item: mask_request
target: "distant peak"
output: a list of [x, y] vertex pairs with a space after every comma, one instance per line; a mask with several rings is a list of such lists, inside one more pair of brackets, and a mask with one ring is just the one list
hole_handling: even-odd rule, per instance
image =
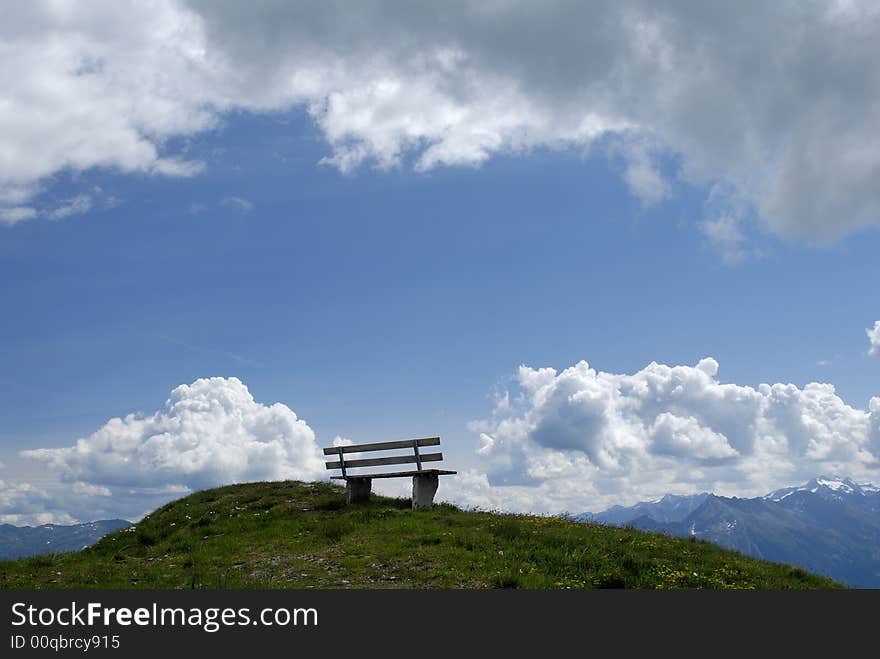
[[880, 491], [878, 487], [867, 483], [863, 484], [856, 483], [852, 478], [835, 475], [828, 476], [821, 475], [801, 485], [797, 486], [782, 488], [761, 497], [766, 500], [780, 501], [797, 492], [805, 491], [815, 493], [822, 491], [828, 491], [838, 494], [848, 494], [863, 495], [867, 492]]
[[814, 481], [819, 485], [835, 491], [841, 491], [854, 492], [860, 488], [850, 479], [836, 476], [828, 477], [821, 476]]

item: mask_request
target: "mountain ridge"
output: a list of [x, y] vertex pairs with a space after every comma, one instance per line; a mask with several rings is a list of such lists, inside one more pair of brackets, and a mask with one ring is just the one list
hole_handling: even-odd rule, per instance
[[0, 560], [23, 558], [42, 554], [69, 551], [77, 551], [93, 544], [109, 533], [131, 525], [129, 521], [121, 519], [99, 520], [72, 525], [46, 524], [34, 526], [19, 526], [8, 524], [0, 524]]
[[574, 516], [575, 521], [591, 521], [613, 525], [628, 525], [645, 530], [664, 533], [678, 537], [694, 537], [757, 558], [796, 565], [856, 587], [880, 588], [880, 488], [870, 483], [859, 484], [850, 478], [819, 476], [802, 485], [779, 489], [760, 497], [748, 498], [726, 497], [714, 494], [679, 496], [680, 509], [691, 508], [681, 519], [669, 519], [667, 513], [654, 502], [642, 502], [628, 508], [615, 506], [599, 513], [586, 513]]

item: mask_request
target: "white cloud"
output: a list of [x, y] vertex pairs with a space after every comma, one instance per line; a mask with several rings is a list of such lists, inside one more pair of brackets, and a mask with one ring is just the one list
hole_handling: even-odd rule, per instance
[[19, 482], [11, 482], [0, 480], [0, 524], [27, 525], [56, 524], [70, 524], [76, 521], [74, 517], [62, 510], [58, 510], [54, 505], [53, 498], [44, 490], [29, 483]]
[[174, 492], [164, 491], [168, 488], [124, 490], [80, 482], [69, 483], [45, 482], [39, 486], [24, 481], [0, 481], [0, 522], [16, 525], [71, 524], [102, 519], [120, 518], [135, 521], [143, 515], [171, 499], [189, 493], [189, 488], [181, 488]]
[[285, 479], [316, 480], [325, 476], [324, 465], [312, 429], [284, 404], [264, 405], [255, 401], [245, 385], [235, 378], [205, 378], [174, 389], [163, 409], [147, 416], [133, 414], [108, 421], [103, 427], [69, 447], [22, 451], [21, 456], [42, 461], [60, 480], [48, 480], [38, 487], [29, 483], [0, 481], [0, 522], [16, 524], [73, 523], [99, 519], [122, 518], [134, 521], [161, 504], [195, 490], [237, 482]]
[[62, 205], [51, 210], [46, 213], [46, 217], [52, 220], [58, 220], [63, 219], [72, 215], [78, 215], [86, 213], [92, 208], [92, 198], [88, 195], [79, 195], [65, 201]]
[[733, 458], [739, 455], [738, 451], [730, 446], [725, 436], [702, 425], [698, 419], [692, 416], [683, 417], [665, 411], [656, 417], [648, 432], [652, 438], [654, 451], [658, 455], [666, 455], [688, 459], [694, 458], [707, 461]]
[[255, 401], [245, 385], [235, 378], [206, 378], [175, 388], [163, 409], [147, 416], [133, 415], [112, 419], [100, 429], [69, 447], [23, 451], [22, 456], [42, 461], [66, 482], [76, 483], [78, 488], [94, 488], [91, 494], [105, 495], [105, 489], [154, 492], [194, 490], [236, 482], [288, 479], [312, 480], [324, 476], [324, 468], [312, 429], [284, 404], [263, 405]]
[[38, 214], [34, 208], [25, 206], [11, 206], [13, 207], [0, 208], [0, 223], [11, 225], [24, 220], [33, 219]]
[[20, 520], [31, 517], [36, 513], [46, 511], [42, 504], [49, 499], [45, 492], [28, 483], [12, 483], [0, 479], [0, 523], [18, 524]]
[[247, 213], [254, 209], [254, 204], [250, 201], [244, 198], [235, 196], [224, 197], [222, 201], [222, 205], [237, 210], [242, 213]]
[[740, 228], [739, 220], [729, 215], [724, 215], [713, 219], [707, 219], [701, 223], [700, 229], [710, 244], [720, 251], [723, 261], [729, 265], [735, 265], [743, 261], [747, 256], [747, 252], [743, 246], [746, 240]]
[[880, 357], [880, 321], [876, 321], [872, 329], [865, 329], [870, 343], [869, 356]]
[[658, 145], [650, 145], [644, 140], [630, 140], [622, 146], [611, 150], [620, 152], [626, 162], [623, 178], [632, 193], [646, 206], [655, 205], [671, 195], [671, 186], [665, 179], [655, 161], [657, 152], [661, 150]]
[[190, 51], [198, 20], [180, 9], [175, 3], [161, 2], [149, 7], [135, 3], [99, 2], [86, 8], [65, 2], [34, 2], [5, 9], [0, 35], [0, 74], [7, 101], [0, 112], [0, 184], [12, 190], [33, 190], [34, 183], [65, 169], [76, 171], [97, 167], [115, 167], [119, 170], [185, 174], [184, 164], [160, 155], [163, 139], [204, 129], [214, 122], [213, 112], [198, 109], [203, 101], [194, 99], [187, 87], [194, 69], [187, 63], [198, 56]]
[[41, 190], [40, 186], [35, 182], [30, 184], [12, 183], [5, 182], [0, 176], [0, 206], [8, 208], [22, 205], [38, 194]]
[[88, 496], [93, 496], [108, 497], [113, 495], [109, 488], [103, 486], [81, 482], [74, 482], [71, 489], [73, 493]]
[[820, 473], [840, 473], [875, 482], [880, 476], [880, 396], [872, 399], [867, 411], [845, 404], [830, 384], [812, 383], [800, 388], [792, 384], [763, 384], [756, 388], [719, 382], [717, 361], [708, 357], [694, 366], [670, 366], [654, 363], [631, 375], [596, 371], [583, 361], [561, 372], [548, 368], [521, 367], [518, 374], [516, 404], [471, 427], [484, 427], [476, 454], [483, 465], [485, 480], [473, 475], [462, 482], [460, 501], [485, 506], [551, 512], [593, 510], [610, 505], [648, 499], [662, 494], [713, 491], [724, 494], [758, 495], [785, 484], [806, 480]]
[[62, 220], [72, 216], [85, 214], [92, 210], [98, 200], [104, 209], [112, 208], [119, 204], [119, 200], [114, 197], [103, 197], [103, 191], [96, 185], [93, 189], [94, 194], [81, 194], [67, 199], [58, 205], [40, 210], [30, 206], [2, 206], [3, 202], [0, 198], [0, 224], [15, 224], [21, 221], [42, 217], [54, 221]]
[[148, 171], [152, 173], [185, 178], [194, 176], [202, 172], [206, 165], [200, 161], [187, 161], [174, 158], [159, 158], [149, 165]]
[[444, 165], [477, 166], [498, 153], [524, 153], [537, 148], [585, 148], [608, 135], [652, 148], [630, 153], [623, 174], [630, 187], [646, 204], [668, 197], [672, 185], [656, 163], [658, 155], [678, 164], [673, 178], [700, 184], [721, 182], [778, 233], [824, 241], [880, 222], [880, 190], [874, 178], [880, 163], [880, 136], [875, 109], [880, 101], [880, 80], [876, 75], [880, 10], [872, 2], [823, 3], [665, 4], [636, 0], [597, 2], [428, 3], [402, 12], [398, 3], [375, 0], [365, 4], [263, 2], [257, 8], [233, 3], [163, 0], [149, 4], [115, 1], [81, 3], [57, 1], [19, 3], [5, 11], [0, 34], [0, 76], [7, 101], [0, 109], [0, 188], [10, 208], [25, 207], [40, 183], [59, 171], [104, 167], [177, 176], [196, 174], [202, 165], [169, 147], [169, 139], [218, 127], [225, 112], [307, 109], [331, 146], [326, 162], [347, 172], [367, 162], [386, 169], [412, 160], [418, 171]]

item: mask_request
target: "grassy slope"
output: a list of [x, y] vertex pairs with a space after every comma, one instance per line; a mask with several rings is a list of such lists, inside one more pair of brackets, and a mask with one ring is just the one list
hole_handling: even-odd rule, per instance
[[369, 505], [345, 507], [343, 489], [324, 483], [275, 482], [243, 484], [199, 492], [158, 509], [134, 527], [113, 533], [84, 551], [0, 563], [0, 588], [89, 587], [144, 588], [359, 588], [368, 587], [465, 588], [506, 587], [541, 588], [623, 587], [654, 588], [835, 588], [834, 582], [792, 567], [755, 560], [711, 545], [626, 529], [580, 524], [561, 519], [462, 511], [446, 504], [422, 511], [409, 511], [409, 501], [374, 496]]

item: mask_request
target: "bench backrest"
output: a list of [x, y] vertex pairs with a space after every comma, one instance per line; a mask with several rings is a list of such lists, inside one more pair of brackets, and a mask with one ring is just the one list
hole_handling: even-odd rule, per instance
[[[407, 464], [415, 464], [419, 472], [423, 470], [423, 463], [443, 461], [443, 456], [442, 452], [430, 453], [420, 453], [420, 447], [437, 446], [441, 443], [439, 437], [410, 439], [376, 443], [328, 447], [323, 449], [325, 456], [333, 455], [337, 456], [337, 460], [326, 462], [326, 469], [340, 469], [343, 477], [350, 477], [348, 470], [353, 469], [388, 465]], [[345, 454], [392, 450], [396, 449], [412, 449], [412, 454], [372, 458], [345, 459]]]

